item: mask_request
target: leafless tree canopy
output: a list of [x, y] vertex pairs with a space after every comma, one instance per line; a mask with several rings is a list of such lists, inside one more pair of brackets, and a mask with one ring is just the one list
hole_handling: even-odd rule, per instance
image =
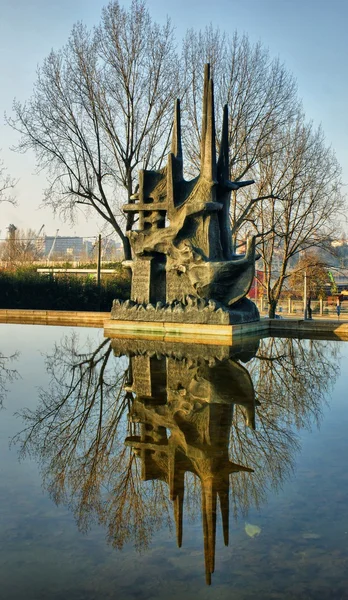
[[42, 259], [42, 250], [40, 247], [38, 237], [38, 232], [31, 229], [25, 230], [16, 230], [14, 237], [9, 236], [7, 240], [0, 243], [0, 260], [6, 263], [7, 268], [16, 267], [27, 264], [31, 264], [35, 261]]
[[[113, 0], [104, 8], [99, 26], [91, 31], [79, 23], [74, 26], [68, 42], [59, 52], [51, 52], [39, 70], [33, 94], [27, 103], [14, 102], [14, 118], [8, 122], [23, 135], [18, 147], [21, 152], [32, 148], [36, 154], [38, 166], [48, 171], [50, 184], [45, 194], [45, 201], [57, 211], [72, 216], [77, 206], [91, 207], [114, 228], [124, 243], [125, 251], [129, 256], [129, 249], [120, 218], [119, 205], [133, 194], [136, 170], [157, 165], [167, 145], [173, 101], [177, 93], [177, 71], [170, 20], [162, 27], [153, 22], [142, 0], [134, 0], [129, 10], [123, 9], [117, 0]], [[133, 224], [128, 220], [127, 229]]]
[[[184, 41], [183, 53], [185, 69], [185, 103], [188, 121], [186, 144], [187, 151], [195, 165], [199, 159], [198, 155], [201, 115], [200, 91], [202, 87], [203, 64], [210, 61], [212, 68], [217, 104], [220, 109], [227, 102], [229, 113], [230, 179], [235, 180], [258, 178], [257, 173], [259, 162], [280, 151], [284, 146], [283, 130], [293, 122], [300, 109], [295, 80], [278, 59], [271, 59], [268, 51], [260, 42], [252, 46], [246, 34], [240, 37], [236, 31], [232, 38], [211, 26], [203, 31], [189, 31]], [[235, 245], [242, 226], [260, 197], [273, 192], [257, 191], [253, 185], [248, 193], [238, 193], [233, 195], [231, 206], [232, 233]], [[217, 123], [217, 133], [219, 139], [221, 123]]]
[[56, 503], [67, 503], [73, 511], [79, 528], [85, 531], [95, 519], [107, 527], [109, 543], [120, 548], [128, 541], [133, 541], [136, 547], [143, 548], [147, 546], [153, 533], [168, 517], [169, 502], [164, 484], [160, 482], [142, 483], [140, 464], [130, 449], [124, 445], [124, 440], [132, 426], [126, 419], [132, 399], [123, 389], [128, 376], [127, 364], [113, 358], [110, 340], [105, 340], [96, 347], [81, 348], [78, 337], [74, 335], [64, 339], [46, 359], [46, 366], [51, 378], [49, 389], [41, 392], [38, 407], [35, 411], [25, 410], [21, 414], [27, 428], [17, 436], [21, 443], [21, 452], [35, 455], [42, 464], [44, 483]]
[[270, 309], [270, 316], [274, 315], [276, 306], [285, 281], [289, 274], [289, 261], [294, 257], [299, 256], [300, 252], [315, 248], [320, 249], [326, 248], [337, 226], [337, 222], [344, 209], [344, 200], [341, 195], [341, 169], [332, 150], [326, 146], [323, 131], [305, 122], [303, 116], [299, 115], [295, 123], [289, 125], [284, 131], [284, 148], [259, 162], [257, 182], [258, 194], [267, 197], [255, 205], [253, 211], [249, 216], [249, 225], [259, 238], [259, 250], [263, 260], [264, 272], [263, 283]]
[[[230, 171], [231, 179], [240, 180], [257, 164], [262, 156], [267, 156], [281, 144], [281, 131], [294, 117], [299, 109], [295, 80], [278, 59], [270, 59], [268, 50], [260, 43], [252, 45], [246, 35], [240, 36], [236, 31], [232, 37], [211, 26], [202, 31], [188, 30], [183, 45], [183, 71], [186, 107], [189, 133], [186, 139], [188, 153], [192, 160], [199, 159], [197, 152], [199, 148], [201, 119], [201, 93], [203, 82], [204, 64], [208, 61], [211, 65], [217, 106], [220, 110], [227, 102], [229, 109]], [[221, 124], [217, 123], [218, 138]]]

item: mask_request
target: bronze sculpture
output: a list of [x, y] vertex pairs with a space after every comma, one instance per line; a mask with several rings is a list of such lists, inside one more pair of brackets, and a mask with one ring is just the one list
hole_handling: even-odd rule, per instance
[[139, 175], [139, 190], [124, 207], [125, 212], [132, 212], [138, 215], [138, 229], [128, 232], [133, 256], [132, 261], [125, 261], [123, 265], [132, 270], [131, 299], [124, 302], [115, 299], [111, 314], [111, 319], [225, 324], [260, 320], [255, 304], [245, 298], [253, 281], [255, 269], [255, 238], [249, 238], [245, 255], [233, 254], [230, 222], [230, 192], [253, 183], [253, 181], [233, 182], [229, 180], [228, 107], [224, 106], [223, 123], [219, 156], [217, 161], [216, 152], [213, 81], [210, 77], [210, 67], [206, 64], [204, 81], [203, 114], [201, 141], [201, 167], [199, 176], [189, 182], [184, 179], [181, 133], [180, 101], [176, 100], [171, 149], [166, 166], [159, 171], [142, 170]]

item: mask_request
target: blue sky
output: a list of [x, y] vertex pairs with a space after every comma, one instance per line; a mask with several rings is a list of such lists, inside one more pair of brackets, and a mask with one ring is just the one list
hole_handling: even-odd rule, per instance
[[[348, 0], [213, 0], [209, 2], [202, 0], [177, 0], [170, 2], [163, 0], [148, 0], [148, 6], [153, 18], [161, 22], [169, 15], [174, 25], [179, 45], [187, 27], [203, 28], [210, 23], [229, 32], [247, 33], [252, 42], [260, 41], [270, 49], [271, 55], [279, 57], [296, 77], [299, 91], [308, 118], [322, 124], [328, 143], [332, 145], [343, 168], [343, 180], [348, 183], [348, 151], [347, 147], [348, 113], [347, 103], [348, 93], [347, 61], [348, 53]], [[4, 124], [4, 111], [10, 113], [13, 97], [23, 101], [30, 96], [37, 68], [52, 48], [59, 49], [66, 41], [74, 22], [81, 20], [89, 26], [97, 25], [104, 0], [0, 0], [0, 141], [1, 155], [12, 175], [19, 179], [16, 191], [18, 208], [1, 205], [0, 220], [0, 238], [4, 236], [6, 228], [11, 221], [19, 227], [38, 229], [44, 222], [47, 235], [59, 227], [61, 235], [75, 233], [83, 235], [96, 235], [99, 226], [90, 217], [87, 223], [83, 218], [73, 227], [54, 219], [48, 209], [39, 209], [45, 182], [45, 174], [35, 175], [35, 161], [32, 155], [16, 155], [8, 147], [16, 143], [16, 135]], [[122, 3], [127, 7], [130, 1], [126, 0]]]

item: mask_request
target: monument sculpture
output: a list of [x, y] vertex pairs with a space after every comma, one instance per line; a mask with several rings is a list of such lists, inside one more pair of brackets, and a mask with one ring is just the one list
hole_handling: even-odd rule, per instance
[[241, 408], [247, 426], [255, 430], [255, 411], [257, 404], [254, 388], [249, 372], [239, 361], [249, 361], [257, 352], [258, 340], [243, 346], [204, 346], [143, 340], [130, 340], [114, 339], [110, 342], [116, 356], [129, 355], [130, 367], [125, 389], [132, 397], [128, 419], [130, 423], [138, 425], [138, 432], [127, 437], [125, 442], [141, 460], [141, 475], [143, 480], [157, 480], [165, 482], [169, 489], [169, 496], [173, 504], [178, 547], [182, 546], [185, 473], [192, 473], [197, 477], [201, 488], [201, 505], [204, 545], [206, 583], [211, 584], [211, 575], [214, 571], [217, 509], [218, 499], [220, 503], [224, 541], [228, 546], [229, 534], [229, 512], [230, 476], [241, 472], [252, 473], [253, 469], [234, 460], [228, 456], [235, 404]]
[[234, 254], [230, 222], [230, 201], [231, 191], [255, 183], [251, 181], [229, 181], [228, 108], [224, 106], [222, 133], [218, 160], [216, 156], [216, 146], [213, 81], [210, 76], [210, 67], [206, 64], [204, 78], [203, 111], [200, 158], [200, 174], [190, 181], [184, 180], [180, 107], [180, 100], [176, 101], [172, 135], [171, 151], [168, 156], [167, 166], [158, 171], [140, 170], [138, 190], [124, 207], [124, 212], [134, 212], [137, 229], [127, 232], [132, 250], [132, 259], [123, 263], [132, 273], [131, 298], [125, 302], [115, 299], [110, 318], [124, 320], [223, 324], [259, 321], [259, 314], [255, 304], [246, 298], [254, 277], [255, 267], [255, 237], [248, 237], [245, 255]]

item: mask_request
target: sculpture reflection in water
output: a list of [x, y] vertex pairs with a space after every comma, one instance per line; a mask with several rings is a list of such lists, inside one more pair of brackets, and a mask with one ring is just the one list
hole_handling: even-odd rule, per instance
[[[103, 340], [96, 349], [80, 351], [76, 337], [64, 341], [46, 361], [52, 378], [49, 392], [43, 391], [36, 412], [27, 411], [22, 414], [27, 426], [18, 436], [23, 453], [32, 452], [41, 460], [45, 484], [55, 501], [69, 503], [79, 526], [84, 531], [95, 519], [107, 527], [109, 541], [120, 549], [126, 541], [133, 541], [137, 548], [147, 547], [156, 529], [170, 523], [171, 505], [174, 509], [177, 539], [180, 547], [183, 539], [183, 512], [188, 511], [194, 516], [199, 508], [202, 515], [206, 579], [209, 584], [214, 570], [217, 508], [220, 504], [224, 541], [228, 544], [229, 514], [231, 506], [234, 517], [245, 516], [250, 507], [262, 505], [270, 486], [277, 488], [291, 472], [295, 453], [299, 448], [296, 430], [319, 422], [323, 403], [338, 373], [337, 343], [272, 338], [241, 346], [224, 347], [128, 340]], [[127, 358], [113, 359], [113, 354]]]
[[208, 584], [214, 569], [217, 499], [220, 501], [225, 545], [228, 545], [230, 474], [253, 471], [247, 466], [229, 459], [229, 446], [234, 406], [241, 406], [247, 425], [255, 427], [255, 398], [254, 389], [249, 373], [234, 357], [236, 352], [227, 346], [222, 348], [191, 346], [156, 342], [153, 347], [147, 342], [123, 343], [119, 340], [114, 340], [111, 345], [118, 356], [127, 353], [130, 357], [130, 380], [125, 389], [134, 396], [129, 418], [131, 422], [141, 424], [138, 435], [128, 436], [125, 441], [141, 459], [141, 475], [143, 480], [158, 480], [166, 483], [169, 487], [170, 500], [174, 503], [174, 511], [178, 546], [182, 545], [185, 474], [192, 473], [200, 480], [206, 574]]

